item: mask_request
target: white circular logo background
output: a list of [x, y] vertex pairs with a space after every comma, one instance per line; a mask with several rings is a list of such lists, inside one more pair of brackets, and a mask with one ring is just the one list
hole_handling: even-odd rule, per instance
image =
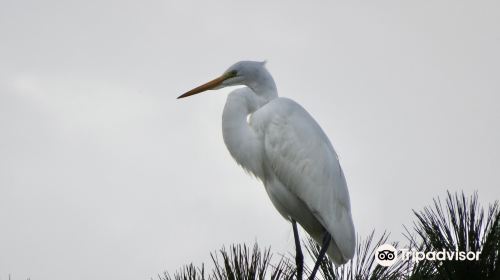
[[375, 261], [380, 265], [386, 267], [393, 265], [397, 260], [397, 249], [391, 245], [389, 244], [384, 244], [380, 246], [379, 246], [375, 252]]

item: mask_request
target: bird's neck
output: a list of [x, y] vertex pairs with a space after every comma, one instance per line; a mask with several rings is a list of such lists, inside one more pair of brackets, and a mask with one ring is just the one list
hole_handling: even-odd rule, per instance
[[256, 94], [252, 94], [251, 98], [261, 99], [260, 103], [263, 102], [259, 108], [264, 105], [271, 100], [278, 97], [276, 84], [275, 84], [274, 80], [271, 75], [266, 72], [266, 75], [260, 76], [258, 80], [251, 81], [246, 85]]
[[234, 91], [228, 96], [224, 109], [222, 119], [222, 128], [224, 141], [232, 157], [244, 168], [258, 177], [262, 179], [264, 175], [262, 165], [262, 142], [257, 134], [248, 123], [247, 118], [248, 116], [270, 101], [265, 97], [258, 96], [248, 88], [242, 88]]

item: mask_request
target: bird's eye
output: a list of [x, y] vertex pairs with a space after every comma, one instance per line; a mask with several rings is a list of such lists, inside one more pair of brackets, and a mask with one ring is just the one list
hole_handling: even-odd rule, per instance
[[237, 75], [237, 71], [236, 70], [232, 70], [228, 72], [228, 75], [232, 77], [238, 76]]

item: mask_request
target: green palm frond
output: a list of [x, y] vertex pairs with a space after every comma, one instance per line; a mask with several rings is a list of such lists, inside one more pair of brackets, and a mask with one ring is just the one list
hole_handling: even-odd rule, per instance
[[293, 274], [294, 269], [288, 260], [282, 257], [275, 266], [271, 264], [271, 258], [270, 249], [265, 249], [261, 252], [256, 243], [251, 251], [248, 246], [244, 245], [235, 245], [231, 246], [228, 253], [224, 248], [219, 251], [219, 253], [222, 258], [220, 261], [217, 254], [210, 254], [215, 265], [214, 274], [214, 280], [221, 280], [225, 279], [234, 280], [243, 279], [248, 280], [262, 280], [266, 279], [266, 274], [270, 272], [270, 279], [291, 279]]
[[420, 248], [424, 251], [439, 251], [443, 250], [450, 251], [480, 252], [479, 261], [448, 260], [442, 261], [425, 261], [415, 264], [413, 269], [415, 280], [420, 273], [433, 273], [433, 279], [500, 279], [500, 260], [499, 255], [500, 251], [500, 216], [498, 202], [494, 202], [489, 208], [486, 214], [483, 208], [479, 205], [476, 192], [469, 199], [462, 193], [453, 195], [448, 191], [444, 207], [440, 199], [434, 199], [432, 207], [425, 207], [421, 212], [413, 211], [417, 218], [413, 225], [414, 235], [407, 229], [407, 237], [412, 245]]
[[192, 263], [181, 268], [181, 270], [176, 272], [172, 278], [168, 272], [164, 272], [163, 275], [158, 275], [158, 279], [161, 280], [204, 280], [206, 279], [204, 266], [203, 264], [198, 268], [193, 265]]
[[[375, 262], [374, 254], [379, 246], [388, 242], [389, 234], [385, 232], [376, 238], [374, 230], [364, 239], [358, 238], [354, 258], [346, 264], [336, 267], [328, 258], [324, 258], [320, 265], [320, 272], [316, 277], [328, 280], [397, 280], [401, 279], [412, 280], [448, 280], [475, 279], [500, 280], [500, 207], [498, 202], [492, 203], [486, 211], [478, 204], [477, 193], [468, 198], [462, 193], [452, 195], [449, 191], [443, 203], [439, 198], [434, 199], [432, 205], [414, 212], [416, 219], [411, 230], [405, 227], [409, 250], [414, 249], [421, 252], [436, 251], [465, 251], [480, 252], [479, 261], [465, 261], [453, 260], [437, 261], [424, 260], [417, 262], [400, 258], [395, 264], [388, 267], [382, 267]], [[158, 280], [232, 280], [295, 279], [296, 269], [293, 255], [281, 255], [277, 258], [272, 256], [269, 248], [261, 250], [256, 244], [252, 248], [245, 245], [234, 245], [211, 254], [213, 268], [206, 273], [204, 265], [196, 267], [192, 264], [185, 266], [172, 277], [166, 272], [162, 275], [158, 275]], [[305, 243], [306, 249], [314, 260], [318, 257], [320, 248], [315, 241], [309, 238]], [[304, 267], [305, 278], [310, 271], [309, 267]], [[391, 243], [397, 248], [398, 243]]]
[[172, 276], [168, 272], [164, 272], [163, 275], [158, 275], [159, 280], [230, 280], [260, 280], [269, 279], [273, 280], [284, 279], [294, 279], [295, 268], [287, 258], [283, 256], [273, 263], [271, 261], [273, 258], [270, 252], [270, 248], [261, 250], [256, 243], [251, 250], [249, 246], [243, 244], [231, 245], [228, 250], [224, 247], [217, 252], [210, 254], [214, 265], [210, 274], [205, 274], [205, 269], [203, 264], [198, 268], [191, 264], [183, 267]]

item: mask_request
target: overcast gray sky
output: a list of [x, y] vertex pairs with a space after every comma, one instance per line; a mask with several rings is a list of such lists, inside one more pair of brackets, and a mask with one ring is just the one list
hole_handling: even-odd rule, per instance
[[291, 228], [276, 212], [259, 182], [245, 174], [232, 160], [223, 143], [220, 122], [227, 89], [182, 100], [174, 99], [181, 93], [220, 74], [236, 60], [266, 60], [277, 84], [280, 95], [290, 97], [303, 105], [322, 126], [338, 152], [348, 180], [355, 226], [362, 236], [372, 229], [392, 231], [392, 241], [401, 241], [402, 224], [409, 225], [413, 218], [411, 211], [429, 204], [434, 196], [445, 196], [445, 190], [477, 190], [483, 204], [500, 198], [500, 1], [352, 1], [348, 3], [327, 1], [216, 1], [28, 1], [0, 0], [0, 280], [7, 279], [10, 272], [14, 279], [147, 279], [164, 270], [173, 271], [183, 264], [209, 262], [209, 252], [236, 242], [258, 243], [282, 252], [294, 249]]

